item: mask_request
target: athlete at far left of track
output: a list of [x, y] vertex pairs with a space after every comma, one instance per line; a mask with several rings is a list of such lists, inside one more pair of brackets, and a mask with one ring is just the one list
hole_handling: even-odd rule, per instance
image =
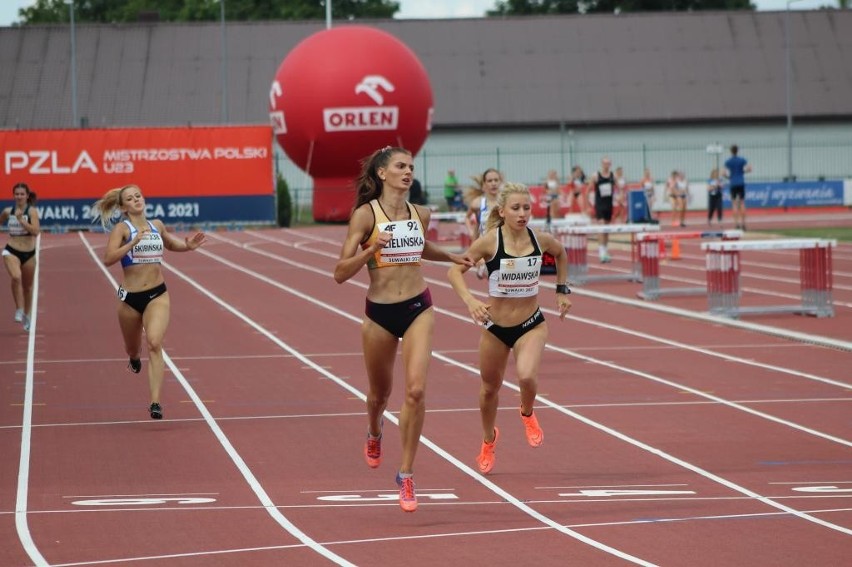
[[15, 321], [22, 323], [24, 330], [29, 332], [30, 326], [34, 276], [36, 265], [36, 237], [40, 231], [40, 226], [38, 212], [35, 206], [36, 194], [30, 190], [27, 184], [20, 182], [13, 186], [14, 204], [0, 212], [0, 225], [7, 223], [9, 240], [2, 252], [3, 261], [11, 280], [11, 289], [16, 308], [14, 316]]
[[127, 185], [109, 191], [92, 207], [104, 227], [109, 228], [116, 210], [121, 212], [121, 220], [111, 230], [103, 258], [104, 264], [109, 267], [120, 261], [123, 269], [123, 279], [117, 291], [117, 314], [126, 352], [129, 358], [128, 368], [134, 373], [139, 373], [142, 367], [141, 354], [143, 331], [147, 343], [150, 398], [149, 414], [152, 419], [162, 419], [163, 413], [160, 397], [164, 376], [163, 340], [169, 323], [170, 309], [170, 297], [167, 291], [161, 267], [164, 249], [176, 252], [195, 250], [206, 242], [206, 235], [200, 231], [183, 239], [173, 236], [160, 219], [148, 220], [145, 213], [145, 198], [137, 185]]
[[405, 199], [415, 173], [411, 152], [401, 148], [388, 146], [373, 153], [363, 161], [361, 173], [356, 180], [356, 201], [349, 223], [348, 231], [334, 274], [335, 282], [342, 283], [354, 277], [366, 264], [370, 280], [366, 301], [366, 316], [362, 325], [362, 342], [369, 386], [367, 397], [368, 429], [364, 452], [368, 467], [378, 468], [382, 457], [382, 418], [392, 391], [395, 360], [400, 338], [405, 376], [404, 403], [398, 418], [402, 442], [402, 461], [396, 477], [400, 492], [400, 507], [407, 512], [415, 512], [417, 504], [413, 474], [414, 461], [425, 417], [425, 395], [427, 375], [431, 354], [434, 319], [431, 296], [421, 269], [421, 259], [453, 262], [471, 267], [473, 263], [465, 257], [447, 252], [425, 238], [430, 216], [429, 208], [411, 204]]

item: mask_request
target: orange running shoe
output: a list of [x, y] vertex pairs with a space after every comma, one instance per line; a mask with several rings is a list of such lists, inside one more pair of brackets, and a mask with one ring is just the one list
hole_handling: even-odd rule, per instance
[[368, 434], [364, 449], [365, 459], [370, 468], [378, 468], [381, 462], [381, 445], [382, 437], [373, 437]]
[[529, 416], [524, 416], [521, 412], [521, 418], [524, 424], [527, 441], [531, 447], [539, 447], [543, 441], [543, 432], [534, 413]]
[[[370, 468], [378, 468], [381, 462], [381, 449], [382, 431], [378, 437], [373, 437], [368, 430], [367, 437], [364, 449], [365, 460]], [[380, 425], [383, 432], [383, 419]]]
[[402, 510], [406, 512], [414, 512], [417, 508], [417, 501], [415, 493], [415, 484], [412, 476], [402, 477], [398, 471], [396, 481], [400, 489], [400, 495], [399, 499]]
[[495, 453], [496, 444], [499, 437], [499, 430], [495, 425], [494, 430], [494, 437], [493, 441], [489, 443], [484, 441], [482, 443], [480, 452], [476, 459], [479, 470], [483, 475], [489, 473], [492, 469], [496, 460]]

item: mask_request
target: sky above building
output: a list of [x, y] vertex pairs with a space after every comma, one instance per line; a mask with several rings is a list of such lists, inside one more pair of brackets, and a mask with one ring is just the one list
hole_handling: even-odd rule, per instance
[[[397, 19], [430, 19], [483, 17], [488, 9], [493, 9], [498, 0], [400, 0], [400, 10], [397, 14]], [[34, 0], [0, 0], [0, 26], [8, 26], [19, 20], [18, 9], [34, 4]], [[828, 5], [836, 6], [838, 2], [827, 0], [796, 0], [790, 4], [790, 8], [795, 10], [814, 9]], [[787, 6], [787, 0], [751, 0], [757, 5], [759, 10], [785, 10]]]

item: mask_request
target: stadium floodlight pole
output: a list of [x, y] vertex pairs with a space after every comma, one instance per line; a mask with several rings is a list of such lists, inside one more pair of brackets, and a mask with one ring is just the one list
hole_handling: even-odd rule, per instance
[[332, 0], [326, 0], [326, 29], [331, 29], [332, 25]]
[[77, 94], [76, 49], [75, 19], [74, 14], [74, 0], [64, 0], [69, 6], [70, 16], [71, 68], [71, 91], [73, 128], [79, 127], [78, 117]]
[[221, 45], [221, 69], [220, 73], [222, 78], [222, 90], [221, 97], [222, 101], [221, 116], [222, 123], [228, 123], [229, 120], [228, 116], [227, 89], [227, 46], [225, 20], [225, 0], [220, 0]]
[[785, 21], [785, 46], [786, 68], [785, 76], [786, 82], [786, 117], [787, 139], [787, 182], [793, 182], [793, 160], [792, 137], [793, 133], [792, 98], [792, 68], [790, 48], [791, 44], [790, 17], [790, 5], [801, 0], [787, 0], [786, 4]]

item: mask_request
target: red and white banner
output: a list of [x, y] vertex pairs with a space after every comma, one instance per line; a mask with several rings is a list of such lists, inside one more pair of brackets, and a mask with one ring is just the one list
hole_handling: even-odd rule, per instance
[[241, 126], [237, 127], [211, 127], [0, 131], [0, 149], [2, 155], [2, 180], [0, 187], [10, 189], [15, 182], [26, 182], [38, 195], [39, 199], [96, 199], [112, 188], [130, 184], [137, 184], [147, 197], [271, 195], [274, 189], [272, 159], [272, 134], [270, 126]]

